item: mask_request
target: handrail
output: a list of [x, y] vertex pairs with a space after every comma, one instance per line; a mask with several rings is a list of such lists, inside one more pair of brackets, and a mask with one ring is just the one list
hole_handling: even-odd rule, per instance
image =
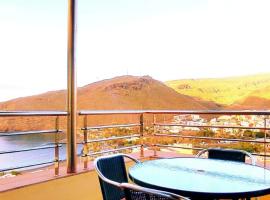
[[79, 115], [102, 115], [121, 114], [203, 114], [207, 115], [210, 114], [214, 114], [221, 115], [219, 114], [232, 115], [270, 115], [270, 110], [240, 110], [242, 111], [234, 110], [186, 110], [83, 110], [79, 112]]
[[[127, 114], [207, 114], [205, 115], [212, 114], [216, 114], [221, 115], [219, 114], [232, 115], [270, 115], [270, 110], [82, 110], [77, 113], [80, 115], [96, 115]], [[22, 116], [65, 116], [68, 114], [67, 111], [0, 111], [0, 116], [3, 117]]]
[[120, 136], [110, 137], [106, 138], [94, 139], [86, 141], [86, 143], [101, 142], [113, 140], [125, 139], [130, 138], [140, 137], [140, 134], [132, 134], [134, 135]]
[[120, 151], [130, 149], [141, 147], [141, 145], [134, 145], [132, 146], [122, 147], [108, 150], [96, 152], [87, 154], [87, 156], [91, 156], [96, 155], [108, 153]]
[[63, 160], [55, 160], [51, 161], [39, 163], [28, 165], [14, 167], [2, 169], [0, 169], [0, 172], [10, 171], [18, 169], [33, 167], [43, 165], [51, 164], [57, 162], [62, 162]]
[[174, 148], [185, 149], [198, 150], [202, 150], [205, 148], [197, 147], [184, 147], [178, 146], [170, 145], [156, 144], [157, 147], [167, 147]]
[[227, 128], [236, 129], [242, 129], [259, 130], [270, 130], [270, 128], [262, 127], [254, 127], [238, 126], [229, 126], [213, 125], [191, 125], [185, 124], [169, 123], [154, 123], [154, 125], [159, 126], [175, 126], [186, 127], [190, 127], [207, 128], [219, 128], [223, 129]]
[[[169, 148], [167, 147], [174, 148], [183, 149], [198, 150], [202, 150], [206, 148], [196, 147], [185, 147], [179, 146], [169, 145], [157, 144], [154, 146], [160, 147], [164, 147]], [[270, 155], [262, 154], [255, 153], [251, 153], [251, 155], [265, 157], [270, 157]]]
[[[207, 114], [205, 115], [212, 114], [216, 114], [221, 115], [219, 114], [232, 115], [270, 115], [270, 110], [240, 110], [242, 111], [234, 110], [202, 110], [82, 110], [77, 114], [82, 115], [101, 115], [122, 114]], [[24, 116], [66, 116], [68, 113], [65, 111], [0, 111], [0, 117], [5, 117]]]
[[40, 134], [55, 133], [53, 134], [58, 133], [63, 133], [63, 131], [61, 130], [43, 130], [39, 131], [23, 131], [11, 132], [7, 132], [1, 133], [0, 131], [0, 137], [8, 137], [12, 136], [27, 135], [36, 134]]
[[228, 138], [217, 138], [213, 137], [197, 136], [189, 136], [177, 134], [154, 134], [154, 136], [172, 137], [177, 137], [193, 139], [203, 139], [208, 140], [225, 141], [230, 141], [241, 142], [258, 143], [265, 144], [269, 144], [270, 142], [265, 141], [251, 140], [240, 139]]
[[135, 123], [133, 124], [120, 124], [104, 125], [94, 126], [84, 127], [80, 129], [83, 130], [87, 130], [98, 129], [113, 128], [119, 128], [123, 127], [124, 128], [131, 127], [140, 126], [140, 124], [139, 123]]
[[120, 114], [141, 114], [146, 113], [142, 110], [81, 110], [80, 112], [79, 110], [79, 115], [103, 115]]
[[57, 147], [61, 147], [63, 145], [59, 144], [57, 145], [49, 145], [38, 147], [29, 148], [16, 150], [8, 151], [0, 151], [0, 155], [3, 154], [17, 153], [29, 151], [40, 150], [45, 149], [49, 149]]
[[163, 110], [155, 110], [151, 111], [147, 111], [146, 113], [159, 114], [196, 114], [206, 114], [206, 115], [210, 114], [214, 114], [221, 115], [219, 114], [232, 115], [270, 115], [270, 111], [266, 110], [244, 110], [240, 111], [230, 110], [223, 111], [225, 110], [206, 110], [208, 111], [202, 110]]
[[67, 114], [67, 112], [65, 111], [0, 111], [0, 117], [9, 117], [26, 116], [66, 116]]

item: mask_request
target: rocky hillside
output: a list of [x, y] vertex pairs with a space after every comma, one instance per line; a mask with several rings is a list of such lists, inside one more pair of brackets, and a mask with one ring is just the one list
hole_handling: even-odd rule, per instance
[[[178, 93], [161, 82], [153, 79], [148, 76], [139, 77], [133, 76], [122, 76], [97, 82], [78, 88], [78, 110], [116, 110], [139, 109], [195, 109], [216, 109], [220, 108], [214, 103], [209, 101], [203, 101]], [[66, 91], [62, 90], [60, 91], [53, 91], [38, 95], [20, 98], [0, 103], [0, 110], [65, 110], [66, 106]], [[54, 126], [52, 118], [36, 117], [25, 117], [23, 118], [2, 118], [0, 124], [0, 130], [16, 130], [50, 128]], [[103, 124], [108, 122], [115, 123], [121, 120], [127, 121], [134, 120], [134, 117], [130, 116], [118, 116], [114, 117], [111, 116], [107, 117], [99, 117], [91, 118], [90, 122], [94, 124], [96, 123]], [[64, 125], [64, 119], [62, 123]]]

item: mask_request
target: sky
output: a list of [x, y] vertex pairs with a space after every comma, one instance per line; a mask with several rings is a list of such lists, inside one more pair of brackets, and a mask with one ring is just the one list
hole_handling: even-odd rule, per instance
[[[158, 80], [162, 81], [179, 79], [225, 77], [270, 72], [270, 28], [269, 24], [270, 14], [269, 10], [270, 0], [113, 0], [78, 0], [76, 64], [77, 68], [77, 84], [81, 86], [104, 79], [122, 75], [149, 75]], [[0, 86], [0, 101], [66, 88], [67, 60], [67, 0], [0, 0], [0, 67], [1, 71]]]

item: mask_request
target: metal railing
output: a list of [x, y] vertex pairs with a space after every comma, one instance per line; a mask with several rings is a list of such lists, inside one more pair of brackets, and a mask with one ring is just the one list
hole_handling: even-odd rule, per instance
[[[253, 153], [253, 155], [264, 157], [264, 168], [266, 165], [266, 158], [270, 157], [267, 153], [267, 147], [270, 143], [267, 139], [267, 134], [270, 129], [267, 125], [267, 119], [269, 119], [270, 111], [215, 111], [164, 110], [113, 110], [85, 111], [85, 110], [78, 113], [83, 124], [79, 129], [82, 133], [83, 141], [78, 143], [83, 145], [83, 149], [82, 154], [84, 169], [88, 169], [89, 158], [103, 154], [135, 149], [139, 149], [141, 158], [143, 157], [145, 148], [150, 148], [153, 152], [153, 156], [157, 156], [158, 148], [173, 148], [197, 150], [203, 149], [205, 147], [195, 146], [189, 147], [181, 146], [177, 146], [169, 144], [159, 144], [156, 139], [169, 138], [176, 138], [192, 140], [217, 141], [239, 142], [257, 144], [263, 145], [264, 151], [263, 153]], [[59, 175], [59, 149], [61, 145], [67, 143], [59, 141], [59, 135], [64, 133], [59, 127], [59, 118], [62, 116], [67, 116], [67, 112], [41, 111], [14, 111], [10, 112], [0, 112], [0, 117], [39, 117], [46, 116], [55, 117], [55, 124], [54, 129], [48, 130], [26, 131], [6, 132], [0, 133], [0, 137], [8, 137], [25, 135], [46, 134], [55, 134], [55, 141], [44, 146], [18, 149], [14, 150], [0, 152], [0, 155], [31, 151], [35, 151], [45, 149], [55, 149], [54, 154], [54, 159], [51, 161], [45, 162], [22, 166], [17, 166], [0, 170], [0, 172], [45, 165], [54, 163], [54, 167], [55, 175]], [[169, 115], [172, 120], [173, 116], [182, 115], [195, 115], [210, 116], [233, 115], [241, 116], [250, 115], [262, 116], [264, 121], [264, 125], [260, 127], [252, 126], [251, 127], [236, 125], [194, 124], [189, 124], [181, 122], [177, 123], [171, 120], [168, 121], [156, 120], [160, 115], [164, 116]], [[186, 135], [179, 133], [158, 133], [158, 129], [164, 127], [173, 127], [208, 129], [214, 128], [222, 130], [227, 129], [250, 130], [259, 130], [263, 132], [264, 136], [261, 140], [237, 138], [213, 137], [190, 135]], [[100, 125], [90, 125], [89, 117], [120, 115], [134, 115], [137, 120], [132, 123], [104, 124]], [[138, 138], [139, 144], [134, 145], [110, 147], [104, 150], [97, 151], [93, 150], [90, 153], [88, 145], [95, 144], [99, 144], [105, 142], [115, 142], [116, 145], [118, 140], [123, 140], [132, 139], [134, 138]], [[93, 135], [91, 135], [91, 131], [96, 130], [102, 131], [115, 128], [132, 129], [132, 133], [125, 135], [110, 135], [106, 137], [97, 138]], [[145, 144], [145, 138], [152, 138], [152, 142]], [[151, 118], [151, 123], [145, 123], [146, 119]], [[154, 130], [150, 133], [147, 133], [146, 128]], [[139, 128], [137, 132], [134, 131], [135, 128]], [[90, 133], [91, 138], [88, 137]]]
[[[88, 157], [106, 153], [112, 153], [130, 149], [140, 148], [140, 154], [142, 158], [144, 156], [143, 135], [144, 126], [143, 119], [143, 112], [137, 111], [80, 111], [78, 115], [83, 116], [84, 127], [80, 128], [83, 132], [84, 138], [83, 146], [84, 145], [83, 153], [82, 157], [84, 158], [84, 169], [88, 169]], [[125, 115], [139, 115], [139, 123], [117, 124], [102, 125], [94, 126], [89, 126], [88, 123], [88, 116], [93, 115], [91, 116], [100, 115], [120, 115], [118, 114]], [[97, 130], [95, 129], [101, 130], [113, 128], [131, 128], [134, 127], [140, 127], [139, 133], [132, 134], [130, 135], [118, 136], [114, 136], [103, 138], [94, 139], [88, 140], [88, 132], [92, 130]], [[107, 150], [105, 150], [94, 152], [89, 153], [88, 148], [88, 144], [91, 143], [96, 143], [119, 140], [124, 139], [131, 139], [133, 138], [139, 138], [141, 144], [139, 145], [132, 145], [123, 147], [119, 147]]]
[[[66, 112], [58, 111], [10, 111], [4, 112], [6, 111], [1, 111], [0, 113], [0, 117], [46, 117], [50, 116], [51, 117], [55, 117], [55, 125], [54, 129], [48, 130], [21, 131], [3, 132], [0, 133], [0, 137], [9, 137], [20, 136], [31, 135], [50, 134], [54, 134], [55, 136], [55, 140], [53, 144], [46, 145], [35, 147], [18, 149], [14, 150], [6, 151], [0, 151], [0, 155], [7, 154], [11, 154], [25, 152], [41, 150], [50, 149], [54, 149], [54, 159], [50, 161], [36, 163], [27, 165], [17, 166], [5, 168], [0, 169], [0, 172], [3, 172], [32, 167], [41, 166], [52, 164], [54, 164], [54, 173], [57, 177], [59, 174], [59, 162], [61, 161], [59, 158], [59, 149], [62, 145], [60, 143], [59, 138], [59, 134], [63, 134], [64, 133], [61, 129], [60, 131], [59, 122], [59, 117], [62, 116], [66, 116], [67, 114]], [[1, 167], [1, 162], [0, 165]]]
[[[254, 143], [263, 144], [264, 152], [263, 154], [259, 153], [252, 153], [252, 155], [264, 157], [264, 167], [266, 167], [266, 157], [270, 157], [266, 151], [266, 145], [269, 145], [270, 143], [267, 139], [267, 133], [270, 129], [270, 127], [267, 127], [267, 119], [269, 119], [270, 111], [219, 111], [213, 110], [215, 111], [166, 111], [163, 113], [160, 111], [150, 111], [154, 116], [154, 120], [153, 124], [154, 128], [154, 137], [167, 137], [189, 139], [196, 140], [219, 141], [237, 142], [250, 143]], [[201, 125], [199, 124], [193, 125], [182, 123], [156, 123], [156, 114], [172, 114], [183, 115], [187, 114], [194, 115], [207, 115], [205, 116], [214, 115], [219, 115], [217, 116], [224, 115], [229, 116], [233, 115], [242, 116], [248, 115], [261, 116], [263, 117], [264, 125], [260, 127], [256, 126], [243, 126], [221, 125]], [[198, 128], [200, 129], [205, 128], [209, 129], [210, 128], [220, 129], [223, 131], [224, 129], [257, 130], [264, 132], [264, 136], [262, 141], [252, 139], [230, 138], [216, 137], [212, 137], [198, 136], [188, 135], [165, 133], [156, 133], [157, 127], [173, 127], [171, 126], [186, 128], [184, 127], [193, 128]], [[154, 156], [157, 156], [157, 147], [175, 148], [184, 149], [196, 150], [200, 150], [205, 149], [200, 147], [184, 147], [172, 145], [165, 145], [156, 143], [154, 146]]]
[[[270, 157], [266, 152], [266, 145], [270, 144], [267, 140], [267, 133], [270, 129], [270, 127], [266, 127], [266, 121], [270, 115], [270, 111], [230, 111], [206, 110], [208, 111], [200, 110], [133, 110], [126, 110], [122, 111], [116, 110], [102, 110], [98, 111], [81, 111], [79, 114], [84, 117], [84, 127], [80, 129], [84, 131], [84, 145], [86, 150], [88, 142], [89, 143], [131, 138], [140, 136], [141, 144], [141, 156], [144, 156], [144, 147], [149, 147], [144, 142], [144, 115], [152, 115], [153, 121], [151, 125], [154, 130], [150, 137], [158, 138], [167, 137], [180, 138], [194, 140], [224, 141], [233, 142], [256, 143], [264, 145], [264, 153], [253, 153], [253, 155], [260, 156], [264, 157], [264, 166], [266, 166], [266, 157]], [[225, 125], [215, 125], [211, 124], [203, 125], [192, 125], [188, 124], [171, 122], [169, 123], [161, 123], [156, 121], [156, 117], [160, 115], [184, 115], [182, 114], [197, 115], [203, 115], [208, 116], [213, 115], [217, 116], [226, 115], [249, 115], [264, 116], [264, 127], [253, 127]], [[209, 129], [210, 128], [222, 129], [255, 130], [260, 130], [264, 132], [264, 136], [263, 140], [258, 141], [253, 139], [231, 138], [213, 137], [208, 137], [187, 135], [162, 133], [163, 134], [157, 133], [157, 127], [167, 127], [176, 126], [193, 128], [195, 127], [200, 129], [205, 128]], [[87, 116], [92, 115], [92, 116], [99, 115], [132, 115], [140, 115], [140, 123], [128, 124], [115, 124], [111, 125], [89, 126], [88, 127]], [[140, 134], [135, 134], [127, 136], [122, 136], [118, 137], [114, 136], [112, 137], [87, 140], [87, 131], [95, 129], [101, 129], [123, 127], [132, 127], [135, 126], [140, 126]], [[171, 145], [158, 144], [155, 140], [150, 146], [153, 150], [153, 155], [157, 157], [157, 152], [158, 148], [175, 148], [197, 150], [202, 150], [202, 147], [182, 147]], [[111, 150], [109, 150], [87, 154], [84, 154], [83, 157], [105, 153], [109, 153], [119, 151], [123, 148], [122, 147]], [[87, 159], [84, 160], [85, 164], [85, 168], [87, 168]], [[133, 146], [136, 148], [137, 146]]]

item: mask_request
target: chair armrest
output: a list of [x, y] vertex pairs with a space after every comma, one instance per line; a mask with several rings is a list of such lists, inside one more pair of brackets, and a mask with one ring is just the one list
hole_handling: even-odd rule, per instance
[[[98, 174], [99, 178], [106, 182], [117, 187], [120, 187], [120, 183], [115, 181], [113, 181], [105, 177], [99, 169], [98, 166], [98, 162], [100, 159], [109, 158], [114, 156], [116, 155], [110, 155], [106, 156], [102, 156], [95, 159], [94, 164], [95, 169]], [[130, 159], [136, 163], [141, 163], [140, 161], [133, 157], [129, 155], [125, 154], [116, 154], [118, 155], [129, 158]]]
[[129, 155], [125, 154], [118, 154], [121, 155], [124, 157], [127, 157], [128, 158], [136, 163], [140, 163], [142, 162], [137, 159]]
[[241, 151], [248, 156], [249, 158], [250, 156], [251, 162], [252, 165], [256, 165], [256, 158], [250, 153], [246, 151]]
[[196, 154], [196, 156], [194, 157], [198, 158], [203, 154], [208, 151], [208, 149], [204, 149], [200, 151]]

